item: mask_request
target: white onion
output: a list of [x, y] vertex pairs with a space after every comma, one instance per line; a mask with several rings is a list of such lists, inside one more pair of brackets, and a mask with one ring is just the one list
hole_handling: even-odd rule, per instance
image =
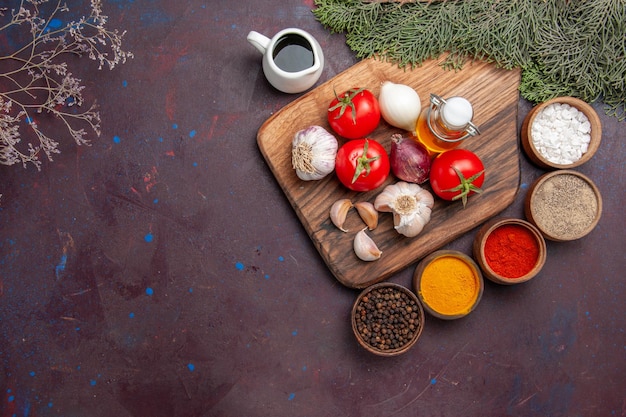
[[384, 120], [391, 125], [411, 132], [415, 131], [416, 125], [421, 109], [421, 101], [419, 95], [412, 87], [402, 84], [396, 84], [390, 81], [385, 81], [382, 85], [378, 100], [381, 114]]

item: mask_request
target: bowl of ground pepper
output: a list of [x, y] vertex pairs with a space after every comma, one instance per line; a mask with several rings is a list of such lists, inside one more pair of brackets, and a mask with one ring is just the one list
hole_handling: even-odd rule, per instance
[[413, 287], [419, 299], [427, 312], [435, 317], [446, 320], [458, 319], [465, 316], [474, 310], [481, 299], [484, 287], [482, 274], [477, 264], [468, 256], [459, 251], [449, 250], [440, 250], [432, 253], [424, 258], [417, 266], [413, 279]]
[[572, 97], [558, 97], [539, 104], [530, 111], [525, 118], [521, 130], [521, 143], [526, 154], [535, 165], [545, 169], [570, 169], [581, 165], [590, 160], [597, 150], [600, 144], [602, 135], [601, 121], [598, 115], [590, 105], [582, 100]]
[[416, 295], [407, 288], [396, 283], [378, 283], [367, 288], [360, 293], [353, 306], [351, 314], [352, 328], [358, 343], [368, 351], [380, 356], [397, 356], [409, 350], [416, 342], [422, 332], [424, 324], [424, 311]]
[[546, 239], [561, 242], [575, 240], [583, 237], [592, 231], [600, 220], [602, 209], [602, 200], [599, 190], [592, 180], [583, 174], [573, 170], [559, 170], [543, 174], [532, 184], [526, 196], [524, 207], [526, 218], [538, 228]]
[[513, 218], [497, 218], [486, 222], [479, 230], [475, 237], [473, 244], [473, 254], [485, 277], [495, 283], [509, 285], [525, 282], [535, 277], [541, 271], [546, 259], [546, 243], [540, 231], [533, 225], [525, 220]]

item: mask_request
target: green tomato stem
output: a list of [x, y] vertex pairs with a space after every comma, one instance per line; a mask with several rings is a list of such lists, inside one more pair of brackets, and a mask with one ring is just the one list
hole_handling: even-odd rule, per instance
[[366, 138], [363, 148], [363, 152], [361, 156], [357, 160], [357, 164], [355, 168], [355, 173], [352, 180], [353, 185], [357, 181], [358, 177], [365, 171], [366, 172], [365, 176], [369, 175], [371, 168], [371, 163], [379, 159], [380, 155], [370, 158], [367, 157], [368, 147], [368, 141]]
[[351, 107], [352, 121], [356, 126], [356, 110], [355, 106], [353, 102], [354, 97], [366, 89], [362, 88], [358, 89], [354, 88], [349, 90], [344, 93], [343, 97], [339, 97], [333, 87], [333, 91], [338, 102], [337, 104], [329, 108], [328, 111], [331, 112], [339, 108], [340, 110], [339, 114], [334, 119], [338, 119], [342, 117], [347, 107]]
[[456, 201], [460, 199], [462, 200], [463, 207], [465, 208], [467, 201], [468, 196], [473, 192], [479, 194], [483, 192], [483, 190], [472, 183], [475, 181], [485, 172], [483, 170], [477, 173], [466, 179], [462, 172], [460, 170], [453, 166], [453, 168], [459, 178], [460, 184], [450, 189], [444, 190], [443, 191], [452, 193], [456, 192], [460, 192], [459, 194], [453, 197], [451, 201]]

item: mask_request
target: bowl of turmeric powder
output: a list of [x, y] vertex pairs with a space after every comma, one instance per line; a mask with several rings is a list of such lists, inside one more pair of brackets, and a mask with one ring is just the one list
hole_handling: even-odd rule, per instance
[[486, 222], [479, 230], [475, 237], [473, 244], [473, 251], [474, 257], [480, 266], [485, 277], [491, 281], [499, 284], [510, 285], [517, 284], [528, 281], [536, 276], [542, 268], [546, 259], [546, 243], [540, 230], [527, 221], [515, 218], [496, 218]]
[[441, 319], [448, 320], [458, 319], [467, 315], [475, 309], [479, 303], [483, 293], [484, 286], [482, 274], [480, 269], [473, 259], [461, 252], [453, 250], [438, 250], [427, 256], [418, 264], [413, 277], [413, 284], [414, 290], [426, 311], [433, 316]]

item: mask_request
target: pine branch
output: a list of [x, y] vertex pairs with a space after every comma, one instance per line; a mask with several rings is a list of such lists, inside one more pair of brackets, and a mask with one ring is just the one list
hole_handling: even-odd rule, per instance
[[520, 68], [522, 72], [521, 96], [533, 102], [545, 101], [560, 95], [570, 95], [591, 102], [601, 99], [607, 107], [607, 112], [625, 121], [626, 84], [626, 0], [452, 0], [432, 1], [316, 0], [315, 17], [332, 32], [345, 32], [347, 44], [359, 58], [377, 57], [405, 66], [419, 66], [423, 61], [450, 53], [443, 65], [449, 69], [459, 69], [469, 60], [480, 59], [506, 69]]

